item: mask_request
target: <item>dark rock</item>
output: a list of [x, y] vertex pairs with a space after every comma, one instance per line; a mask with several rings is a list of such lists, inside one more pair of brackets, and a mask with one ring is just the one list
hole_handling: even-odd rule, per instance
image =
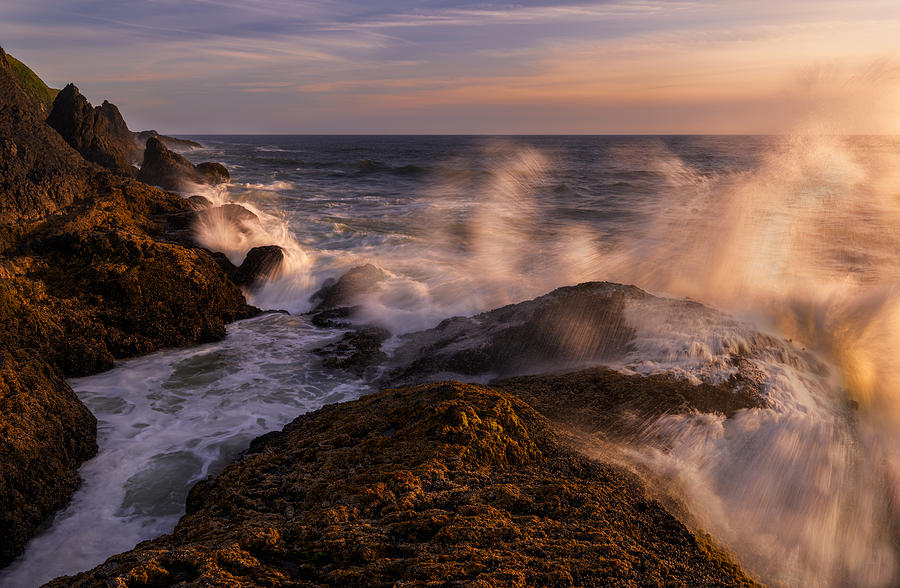
[[13, 74], [5, 53], [0, 49], [0, 129], [0, 241], [0, 246], [21, 231], [20, 222], [33, 220], [55, 212], [88, 195], [90, 186], [95, 170], [51, 128], [45, 124], [43, 115], [34, 102], [23, 93]]
[[753, 381], [737, 374], [725, 382], [715, 385], [704, 383], [695, 385], [666, 374], [649, 376], [627, 375], [604, 368], [593, 368], [573, 373], [525, 376], [490, 382], [491, 386], [509, 391], [555, 422], [589, 434], [632, 441], [647, 435], [653, 422], [666, 414], [717, 413], [730, 417], [740, 410], [748, 408], [764, 408], [768, 406], [759, 382]]
[[[251, 316], [259, 311], [247, 305], [239, 289], [228, 279], [208, 252], [159, 241], [170, 219], [192, 211], [191, 203], [89, 163], [46, 123], [36, 102], [25, 97], [10, 73], [5, 54], [0, 50], [0, 317], [0, 566], [9, 562], [51, 512], [65, 504], [78, 483], [77, 466], [96, 451], [95, 420], [61, 378], [91, 374], [111, 367], [113, 360], [161, 349], [223, 338], [226, 322]], [[79, 99], [73, 86], [65, 98], [83, 117], [80, 124], [95, 116], [95, 128], [118, 133], [117, 110], [107, 104], [94, 110]], [[72, 116], [73, 128], [86, 131], [73, 137], [87, 138], [90, 128], [78, 126]]]
[[195, 485], [187, 499], [187, 513], [172, 533], [144, 543], [90, 571], [52, 581], [50, 587], [199, 585], [283, 586], [416, 585], [750, 586], [755, 583], [705, 537], [695, 535], [648, 495], [642, 481], [623, 468], [588, 459], [573, 448], [573, 439], [508, 390], [446, 382], [382, 392], [300, 416], [280, 433], [257, 439], [243, 458], [227, 467], [220, 475]]
[[77, 469], [82, 462], [96, 454], [96, 420], [78, 399], [70, 387], [45, 364], [25, 357], [19, 363], [4, 351], [0, 351], [3, 358], [0, 367], [0, 566], [6, 565], [22, 552], [27, 541], [51, 513], [65, 505], [80, 482]]
[[251, 286], [268, 278], [275, 274], [280, 267], [284, 259], [284, 250], [277, 245], [253, 247], [247, 254], [244, 260], [233, 274], [233, 281], [240, 286]]
[[167, 148], [175, 150], [182, 150], [202, 148], [201, 144], [194, 141], [161, 135], [155, 130], [147, 130], [134, 133], [134, 139], [139, 150], [142, 152], [149, 138], [155, 138], [162, 142]]
[[388, 274], [379, 268], [371, 264], [353, 268], [347, 272], [336, 282], [326, 282], [324, 286], [310, 297], [310, 301], [316, 304], [312, 312], [319, 312], [343, 306], [351, 306], [357, 303], [359, 296], [377, 290], [381, 282], [388, 278]]
[[556, 370], [591, 363], [604, 363], [625, 353], [634, 331], [625, 323], [623, 312], [626, 300], [651, 297], [636, 287], [609, 283], [587, 283], [582, 285], [561, 288], [534, 300], [508, 306], [471, 317], [458, 317], [445, 320], [433, 329], [403, 336], [403, 342], [391, 359], [384, 382], [410, 383], [426, 381], [442, 374], [457, 374], [470, 376], [492, 374], [500, 376]]
[[136, 159], [137, 154], [131, 133], [116, 106], [106, 101], [100, 106], [94, 109], [74, 84], [69, 84], [57, 94], [46, 122], [61, 135], [65, 141], [90, 161], [97, 163], [107, 168], [133, 177], [134, 170], [131, 162]]
[[387, 356], [381, 349], [382, 343], [390, 337], [390, 331], [376, 326], [367, 326], [344, 334], [340, 340], [313, 351], [315, 353], [322, 356], [324, 365], [330, 368], [343, 369], [361, 377], [371, 368], [384, 362]]
[[196, 165], [195, 170], [202, 182], [211, 185], [215, 185], [230, 182], [230, 174], [222, 164], [213, 162], [204, 162]]
[[211, 207], [213, 204], [209, 199], [203, 196], [199, 195], [193, 195], [187, 199], [191, 204], [193, 208], [198, 210]]
[[152, 137], [147, 140], [143, 162], [137, 179], [145, 183], [163, 188], [167, 190], [182, 191], [189, 188], [191, 184], [200, 184], [215, 185], [229, 181], [229, 174], [222, 164], [208, 162], [195, 166], [183, 156], [168, 149], [157, 137]]
[[147, 184], [157, 186], [166, 190], [182, 190], [186, 182], [193, 182], [195, 178], [194, 165], [181, 155], [166, 148], [161, 141], [155, 138], [149, 138], [146, 144], [143, 162], [137, 179]]

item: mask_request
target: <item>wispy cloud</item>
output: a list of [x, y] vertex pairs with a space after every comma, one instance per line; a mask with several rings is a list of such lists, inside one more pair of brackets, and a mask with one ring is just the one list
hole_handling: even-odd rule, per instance
[[[0, 42], [56, 85], [74, 79], [92, 99], [110, 98], [140, 123], [175, 130], [229, 131], [237, 109], [252, 112], [257, 131], [328, 130], [320, 125], [357, 124], [366, 129], [403, 120], [429, 125], [420, 131], [472, 131], [481, 127], [451, 117], [508, 121], [518, 115], [524, 128], [536, 119], [564, 130], [578, 124], [564, 117], [603, 111], [592, 119], [606, 124], [618, 118], [661, 126], [662, 113], [672, 112], [696, 125], [709, 110], [709, 131], [721, 124], [730, 103], [737, 110], [797, 97], [796, 87], [823, 77], [826, 66], [857, 73], [840, 79], [888, 79], [900, 57], [895, 32], [900, 29], [900, 4], [893, 0], [777, 0], [700, 2], [687, 0], [519, 1], [514, 4], [461, 0], [334, 0], [327, 2], [281, 0], [4, 0], [0, 5]], [[161, 102], [180, 104], [176, 112]]]

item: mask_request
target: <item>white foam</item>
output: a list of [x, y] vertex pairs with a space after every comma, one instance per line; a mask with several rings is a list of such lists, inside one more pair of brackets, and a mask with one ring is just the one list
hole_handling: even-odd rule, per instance
[[301, 318], [272, 314], [230, 325], [228, 338], [222, 342], [160, 353], [123, 362], [110, 372], [69, 381], [79, 396], [98, 418], [99, 454], [79, 470], [84, 482], [69, 505], [56, 515], [51, 527], [30, 541], [23, 556], [0, 573], [0, 585], [19, 588], [39, 585], [62, 574], [73, 574], [100, 564], [109, 556], [132, 548], [136, 543], [171, 531], [184, 510], [186, 493], [195, 482], [218, 471], [260, 434], [278, 429], [298, 415], [328, 403], [353, 399], [367, 389], [361, 382], [335, 372], [322, 370], [309, 352], [340, 334], [313, 328]]

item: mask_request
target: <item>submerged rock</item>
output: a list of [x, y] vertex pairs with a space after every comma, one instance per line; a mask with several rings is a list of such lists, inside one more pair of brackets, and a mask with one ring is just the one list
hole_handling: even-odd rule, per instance
[[221, 164], [208, 162], [195, 166], [183, 156], [168, 149], [157, 137], [152, 137], [147, 140], [142, 166], [136, 179], [142, 182], [168, 190], [178, 191], [187, 189], [192, 184], [201, 184], [214, 185], [228, 182], [230, 178], [228, 172]]
[[187, 512], [172, 533], [141, 544], [90, 571], [52, 581], [48, 586], [149, 585], [387, 585], [391, 584], [744, 586], [754, 584], [725, 554], [691, 532], [656, 501], [648, 498], [641, 480], [624, 469], [589, 459], [571, 448], [571, 440], [540, 413], [508, 391], [450, 382], [383, 391], [350, 403], [332, 405], [298, 418], [282, 431], [256, 439], [244, 456], [217, 476], [195, 485], [187, 500]]
[[313, 351], [323, 358], [323, 362], [326, 367], [343, 369], [362, 377], [366, 375], [370, 368], [376, 367], [387, 359], [387, 355], [381, 350], [382, 343], [390, 337], [390, 332], [383, 328], [371, 325], [356, 329], [343, 335], [340, 340]]
[[79, 91], [75, 85], [70, 83], [57, 94], [46, 122], [86, 159], [107, 168], [133, 177], [136, 171], [131, 162], [138, 158], [131, 133], [117, 107], [107, 101], [95, 109]]

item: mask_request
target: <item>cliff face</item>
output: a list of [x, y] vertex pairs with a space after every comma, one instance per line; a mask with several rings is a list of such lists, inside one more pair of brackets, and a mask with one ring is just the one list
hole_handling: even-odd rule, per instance
[[270, 586], [330, 585], [345, 586], [408, 584], [536, 586], [605, 585], [730, 586], [753, 584], [737, 567], [705, 540], [699, 540], [655, 501], [647, 497], [642, 483], [626, 470], [587, 459], [573, 449], [574, 440], [509, 390], [445, 382], [385, 391], [299, 417], [282, 431], [256, 439], [244, 457], [226, 468], [220, 476], [198, 484], [188, 496], [187, 513], [173, 533], [141, 544], [91, 571], [49, 583], [54, 587], [211, 585]]
[[21, 89], [5, 53], [0, 48], [0, 160], [0, 226], [36, 219], [64, 208], [87, 193], [94, 170], [79, 154], [68, 146], [58, 134], [44, 123], [42, 113]]
[[[90, 164], [47, 124], [35, 102], [24, 95], [0, 49], [0, 566], [12, 561], [47, 516], [66, 502], [78, 483], [77, 466], [96, 451], [96, 422], [61, 377], [88, 374], [111, 367], [113, 360], [168, 347], [212, 340], [225, 335], [225, 323], [258, 312], [246, 303], [239, 289], [228, 279], [208, 252], [161, 241], [170, 219], [193, 210], [186, 201]], [[94, 110], [71, 91], [66, 95], [93, 126], [84, 127], [81, 146], [90, 149], [105, 144], [89, 131], [104, 128], [108, 136], [128, 130], [114, 106], [106, 104]]]
[[55, 98], [52, 109], [46, 122], [61, 135], [69, 145], [75, 149], [86, 159], [107, 168], [133, 177], [137, 173], [131, 163], [138, 155], [133, 133], [129, 130], [117, 107], [105, 100], [101, 106], [94, 108], [80, 92], [74, 84], [68, 84]]

